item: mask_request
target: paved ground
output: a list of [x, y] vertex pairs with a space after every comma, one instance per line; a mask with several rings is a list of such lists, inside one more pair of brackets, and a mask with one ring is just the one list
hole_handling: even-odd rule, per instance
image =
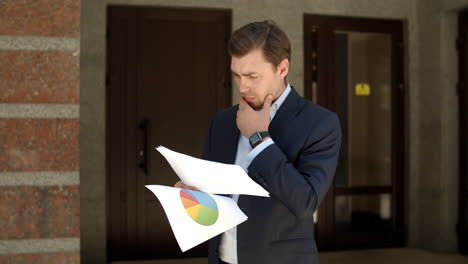
[[444, 254], [426, 251], [419, 249], [402, 248], [398, 249], [380, 249], [374, 250], [352, 251], [345, 251], [329, 253], [322, 253], [320, 256], [321, 264], [376, 264], [374, 263], [383, 264], [458, 264], [468, 264], [468, 257], [464, 256], [449, 254]]
[[[397, 249], [387, 249], [367, 250], [351, 251], [329, 252], [320, 254], [320, 260], [321, 264], [403, 264], [468, 264], [468, 256], [463, 256], [451, 254], [446, 254], [431, 252], [419, 249], [403, 248]], [[171, 260], [150, 261], [132, 262], [113, 262], [113, 264], [206, 264], [207, 260], [204, 258], [199, 259]]]

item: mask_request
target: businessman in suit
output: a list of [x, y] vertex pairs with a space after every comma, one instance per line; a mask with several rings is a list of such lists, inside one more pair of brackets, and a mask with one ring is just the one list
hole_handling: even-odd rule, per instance
[[[213, 161], [240, 165], [253, 180], [270, 192], [270, 198], [234, 194], [233, 199], [237, 202], [242, 211], [249, 217], [247, 221], [210, 240], [209, 245], [209, 264], [225, 263], [236, 264], [282, 263], [286, 264], [319, 263], [317, 248], [314, 239], [314, 226], [313, 215], [331, 185], [337, 164], [339, 150], [341, 142], [341, 131], [337, 115], [301, 97], [286, 80], [289, 71], [290, 55], [290, 43], [286, 34], [272, 21], [263, 21], [248, 24], [236, 30], [232, 35], [228, 45], [231, 58], [231, 69], [240, 94], [239, 104], [216, 114], [211, 121], [202, 158]], [[195, 189], [181, 182], [177, 182], [175, 187]]]

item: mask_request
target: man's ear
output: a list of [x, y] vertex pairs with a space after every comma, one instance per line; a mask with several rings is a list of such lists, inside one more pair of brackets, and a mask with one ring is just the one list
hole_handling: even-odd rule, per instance
[[277, 67], [278, 72], [280, 75], [280, 77], [284, 78], [288, 75], [289, 69], [289, 60], [287, 59], [283, 59]]

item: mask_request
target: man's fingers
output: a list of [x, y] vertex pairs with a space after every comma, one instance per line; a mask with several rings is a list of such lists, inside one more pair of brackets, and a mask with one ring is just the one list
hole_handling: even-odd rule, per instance
[[186, 189], [194, 190], [195, 191], [201, 191], [197, 188], [192, 186], [185, 185], [188, 187]]
[[184, 185], [182, 181], [179, 181], [175, 183], [174, 187], [179, 188], [183, 188], [183, 187], [185, 184]]
[[263, 108], [263, 109], [267, 109], [268, 109], [268, 111], [271, 106], [273, 100], [273, 96], [270, 94], [268, 95], [267, 95], [264, 101]]
[[241, 110], [245, 108], [247, 104], [247, 103], [243, 97], [241, 97], [239, 103], [239, 110]]
[[193, 186], [190, 186], [185, 184], [181, 181], [179, 181], [173, 186], [177, 188], [188, 189], [198, 191], [199, 191], [199, 189]]

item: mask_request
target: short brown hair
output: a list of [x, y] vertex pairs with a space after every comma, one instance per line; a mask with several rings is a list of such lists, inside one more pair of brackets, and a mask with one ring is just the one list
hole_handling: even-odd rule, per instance
[[266, 60], [276, 66], [280, 64], [282, 60], [286, 59], [291, 60], [291, 50], [289, 38], [283, 30], [277, 26], [275, 22], [270, 20], [265, 20], [265, 21], [249, 23], [233, 32], [228, 44], [228, 50], [230, 55], [236, 57], [241, 57], [256, 49], [261, 49]]

